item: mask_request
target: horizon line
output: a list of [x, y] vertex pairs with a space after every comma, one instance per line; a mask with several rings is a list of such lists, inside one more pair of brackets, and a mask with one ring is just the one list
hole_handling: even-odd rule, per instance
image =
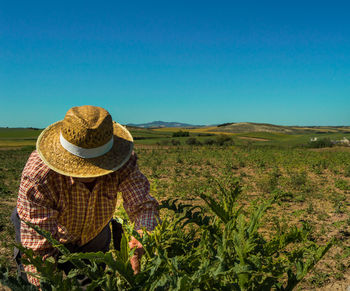
[[[198, 124], [191, 124], [182, 122], [172, 121], [163, 121], [157, 120], [159, 121], [155, 121], [140, 123], [119, 123], [125, 126], [133, 126], [138, 127], [137, 125], [147, 124], [156, 123], [154, 122], [175, 123], [185, 124], [188, 126], [208, 127], [213, 126], [217, 126], [227, 124], [227, 125], [232, 124], [238, 124], [243, 123], [252, 124], [271, 125], [287, 127], [350, 127], [350, 125], [287, 125], [271, 123], [261, 122], [250, 122], [246, 121], [238, 122], [226, 122], [214, 124], [206, 124], [202, 125]], [[3, 129], [7, 128], [8, 129], [29, 129], [42, 130], [46, 128], [46, 127], [40, 128], [42, 127], [30, 126], [2, 126], [1, 124], [0, 128]]]

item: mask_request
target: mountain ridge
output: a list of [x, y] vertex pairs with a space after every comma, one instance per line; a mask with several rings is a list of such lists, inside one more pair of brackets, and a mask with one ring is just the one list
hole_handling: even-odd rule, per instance
[[185, 123], [177, 122], [170, 122], [158, 121], [154, 121], [152, 122], [139, 124], [129, 123], [125, 125], [129, 126], [147, 128], [154, 128], [171, 127], [203, 127], [203, 125], [194, 125]]
[[[290, 125], [288, 126], [265, 123], [243, 122], [235, 122], [212, 125], [195, 125], [186, 123], [176, 122], [153, 121], [148, 123], [138, 124], [129, 123], [124, 125], [128, 126], [129, 128], [142, 129], [154, 129], [171, 128], [188, 129], [197, 132], [228, 133], [238, 133], [259, 132], [282, 133], [286, 134], [323, 133], [350, 133], [350, 126], [341, 125], [339, 126], [319, 126], [315, 125], [311, 126], [304, 126]], [[28, 130], [39, 133], [42, 129], [30, 127], [19, 127], [15, 128], [7, 127], [0, 127], [2, 133], [15, 131]]]
[[337, 132], [342, 133], [350, 133], [350, 126], [287, 126], [279, 125], [264, 123], [240, 122], [241, 123], [228, 123], [219, 125], [215, 128], [211, 128], [210, 131], [217, 132], [239, 133], [248, 132], [264, 132], [277, 133], [292, 134], [315, 133], [333, 133]]
[[342, 133], [350, 133], [350, 126], [288, 126], [265, 123], [242, 122], [238, 122], [226, 123], [214, 125], [195, 125], [184, 123], [178, 122], [174, 122], [152, 121], [154, 122], [139, 124], [127, 124], [127, 126], [131, 126], [135, 127], [152, 129], [161, 128], [181, 128], [196, 129], [202, 132], [214, 132], [233, 133], [256, 132], [264, 132], [277, 133], [292, 134], [315, 133], [333, 133], [337, 132]]

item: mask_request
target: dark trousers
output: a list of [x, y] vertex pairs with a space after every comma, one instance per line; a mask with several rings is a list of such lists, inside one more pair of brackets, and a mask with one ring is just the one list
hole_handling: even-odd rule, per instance
[[[71, 253], [82, 252], [99, 252], [97, 251], [108, 252], [111, 239], [111, 233], [110, 228], [108, 223], [100, 233], [93, 239], [84, 245], [82, 246], [78, 246], [71, 244], [67, 244], [65, 245]], [[114, 248], [120, 251], [120, 244], [123, 232], [122, 225], [117, 222], [116, 220], [112, 219], [110, 223], [112, 224], [113, 238]], [[17, 208], [15, 208], [11, 215], [11, 219], [14, 225], [15, 229], [15, 237], [16, 243], [21, 243], [20, 234], [20, 220], [17, 212]], [[21, 253], [18, 248], [14, 247], [14, 258], [16, 262], [18, 271], [18, 275], [28, 282], [23, 266], [21, 262]], [[64, 270], [66, 274], [74, 267], [70, 262], [67, 262], [63, 264], [58, 264], [58, 268]]]

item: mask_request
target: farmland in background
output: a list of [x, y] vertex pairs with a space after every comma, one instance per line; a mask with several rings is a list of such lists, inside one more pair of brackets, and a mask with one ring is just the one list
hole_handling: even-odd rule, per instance
[[[350, 127], [302, 127], [282, 126], [266, 124], [244, 123], [238, 123], [230, 124], [224, 125], [193, 128], [180, 128], [176, 127], [168, 128], [153, 128], [127, 127], [132, 134], [136, 144], [149, 144], [164, 145], [171, 144], [171, 140], [177, 140], [181, 145], [186, 143], [189, 138], [195, 138], [200, 142], [205, 144], [207, 140], [214, 139], [218, 135], [227, 135], [231, 137], [235, 144], [244, 146], [248, 143], [253, 143], [258, 146], [260, 145], [267, 146], [265, 145], [292, 147], [304, 145], [312, 138], [324, 139], [327, 138], [334, 140], [338, 140], [344, 137], [350, 139]], [[25, 128], [0, 128], [0, 147], [19, 147], [29, 145], [35, 145], [36, 139], [41, 132], [41, 129]], [[174, 134], [180, 131], [189, 132], [190, 135], [186, 137], [178, 137], [174, 138]]]
[[[313, 240], [323, 245], [333, 237], [337, 239], [336, 244], [303, 282], [300, 288], [304, 290], [322, 289], [327, 290], [345, 290], [345, 286], [350, 285], [350, 147], [308, 148], [311, 137], [334, 139], [350, 138], [350, 133], [343, 131], [306, 132], [289, 134], [278, 132], [216, 132], [211, 128], [190, 129], [182, 128], [182, 132], [189, 132], [189, 136], [177, 137], [173, 135], [181, 130], [177, 128], [147, 129], [129, 128], [135, 140], [135, 150], [138, 155], [140, 168], [150, 180], [152, 194], [160, 201], [170, 198], [178, 198], [182, 201], [195, 204], [201, 202], [197, 194], [209, 188], [214, 178], [224, 183], [233, 179], [238, 179], [243, 187], [243, 197], [242, 204], [246, 207], [260, 199], [265, 200], [276, 194], [281, 198], [278, 203], [263, 220], [267, 230], [272, 227], [287, 227], [294, 224], [299, 225], [306, 222], [310, 226]], [[21, 172], [29, 155], [34, 148], [35, 142], [41, 130], [29, 129], [0, 129], [0, 263], [11, 265], [14, 271], [14, 264], [10, 261], [14, 232], [9, 221], [10, 214], [15, 204]], [[208, 140], [219, 141], [223, 134], [229, 136], [230, 141], [221, 145], [205, 145]], [[196, 145], [187, 145], [190, 138], [198, 140]]]

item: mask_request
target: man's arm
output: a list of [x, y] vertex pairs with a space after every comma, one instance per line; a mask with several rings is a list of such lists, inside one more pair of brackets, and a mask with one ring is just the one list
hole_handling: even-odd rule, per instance
[[[18, 214], [21, 220], [21, 243], [24, 247], [33, 249], [36, 254], [44, 257], [44, 259], [50, 256], [56, 255], [59, 252], [54, 248], [53, 248], [49, 242], [26, 224], [22, 221], [30, 222], [51, 233], [55, 237], [57, 237], [58, 228], [57, 221], [58, 211], [54, 209], [54, 201], [49, 188], [45, 181], [38, 181], [34, 178], [29, 176], [22, 176], [17, 203], [17, 208]], [[39, 287], [40, 283], [39, 280], [31, 276], [27, 275], [29, 282]], [[35, 266], [29, 265], [24, 267], [25, 271], [28, 272], [37, 273]]]
[[[142, 233], [141, 228], [145, 227], [149, 231], [153, 230], [160, 220], [158, 209], [158, 201], [149, 194], [150, 190], [150, 185], [148, 180], [140, 171], [137, 165], [137, 157], [134, 152], [126, 165], [121, 169], [120, 174], [121, 182], [119, 186], [119, 191], [122, 192], [124, 207], [131, 221], [135, 223], [135, 228], [141, 235]], [[131, 259], [131, 264], [135, 274], [140, 271], [140, 259], [144, 252], [144, 250], [140, 242], [133, 237], [132, 236], [128, 246], [131, 248], [136, 248], [134, 255]]]
[[157, 200], [150, 195], [150, 185], [148, 179], [142, 174], [137, 165], [137, 157], [134, 152], [127, 163], [120, 171], [120, 181], [119, 190], [122, 194], [123, 200], [123, 205], [131, 221], [135, 223], [135, 229], [138, 230], [144, 227], [149, 231], [153, 230], [158, 223], [159, 219], [158, 204]]

